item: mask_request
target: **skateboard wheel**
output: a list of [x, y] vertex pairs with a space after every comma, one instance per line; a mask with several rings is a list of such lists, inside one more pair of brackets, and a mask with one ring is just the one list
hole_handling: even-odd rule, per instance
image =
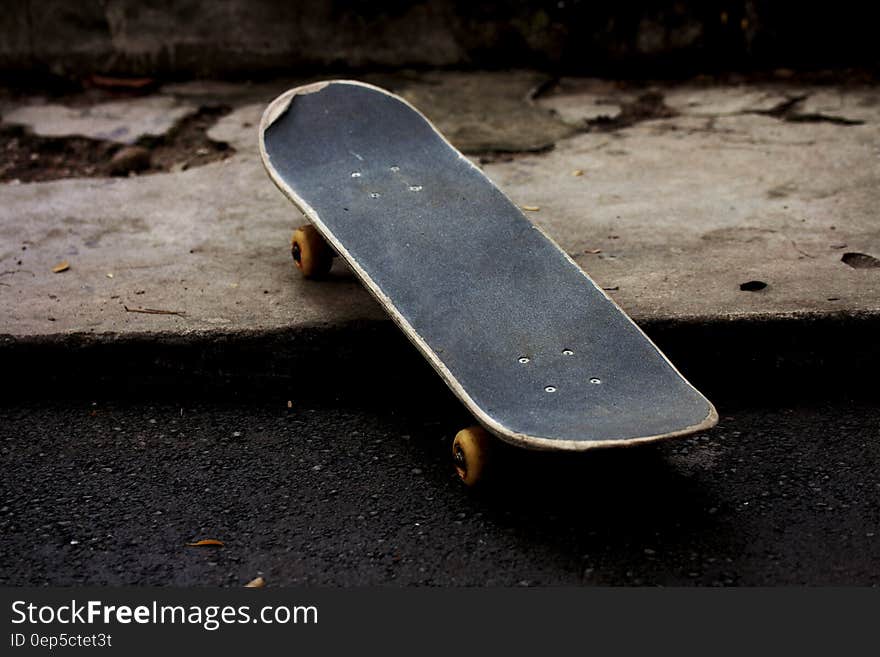
[[291, 239], [291, 253], [295, 264], [305, 278], [320, 278], [326, 275], [332, 266], [333, 256], [333, 250], [313, 226], [309, 225], [303, 225], [295, 231]]
[[458, 432], [453, 441], [453, 458], [457, 474], [466, 485], [473, 486], [481, 480], [486, 469], [491, 441], [489, 433], [480, 426], [472, 426]]

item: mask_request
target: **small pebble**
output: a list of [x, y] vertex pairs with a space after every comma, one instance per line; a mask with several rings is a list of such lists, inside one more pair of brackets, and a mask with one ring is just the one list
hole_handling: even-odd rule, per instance
[[130, 173], [142, 171], [150, 168], [151, 162], [151, 154], [149, 150], [140, 146], [126, 146], [114, 154], [110, 161], [110, 174], [118, 176], [124, 176]]

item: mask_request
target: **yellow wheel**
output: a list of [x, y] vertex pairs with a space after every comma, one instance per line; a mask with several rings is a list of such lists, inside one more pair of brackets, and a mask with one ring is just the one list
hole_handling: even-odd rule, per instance
[[295, 231], [291, 239], [291, 253], [295, 264], [305, 278], [320, 278], [326, 275], [332, 266], [333, 256], [333, 250], [313, 226], [309, 225], [303, 225]]
[[453, 457], [457, 474], [466, 485], [473, 486], [481, 480], [489, 460], [489, 455], [492, 438], [488, 432], [479, 426], [472, 426], [457, 432], [453, 442]]

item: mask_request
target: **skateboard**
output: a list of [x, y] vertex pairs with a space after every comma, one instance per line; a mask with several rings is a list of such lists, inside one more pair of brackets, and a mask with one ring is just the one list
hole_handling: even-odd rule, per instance
[[354, 81], [334, 80], [297, 87], [282, 94], [265, 109], [260, 126], [261, 158], [270, 178], [310, 222], [295, 232], [290, 246], [295, 264], [307, 278], [321, 278], [339, 255], [479, 423], [459, 432], [452, 441], [455, 469], [467, 485], [481, 480], [494, 440], [537, 450], [582, 450], [633, 445], [696, 433], [717, 423], [715, 407], [681, 375], [642, 331], [563, 250], [527, 219], [520, 209], [404, 99], [375, 86]]

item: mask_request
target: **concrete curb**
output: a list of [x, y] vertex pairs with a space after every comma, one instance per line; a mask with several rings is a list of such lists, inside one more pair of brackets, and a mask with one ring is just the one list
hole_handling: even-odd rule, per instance
[[[193, 333], [147, 333], [120, 335], [75, 333], [26, 337], [0, 336], [0, 355], [12, 374], [3, 379], [2, 390], [8, 396], [124, 396], [143, 393], [158, 396], [248, 394], [331, 399], [342, 397], [369, 398], [394, 394], [404, 398], [426, 394], [446, 394], [441, 381], [390, 321], [363, 320], [336, 325], [318, 324], [279, 330]], [[640, 322], [643, 329], [698, 388], [711, 396], [755, 401], [766, 398], [860, 396], [873, 394], [870, 384], [880, 363], [880, 346], [875, 339], [880, 329], [880, 313], [845, 313], [735, 318], [727, 320], [694, 318]]]
[[[546, 88], [546, 77], [526, 72], [471, 74], [440, 72], [375, 79], [420, 107], [463, 151], [470, 152], [494, 181], [654, 338], [693, 383], [710, 395], [748, 396], [866, 391], [878, 360], [880, 232], [876, 222], [880, 92], [873, 86], [683, 84], [644, 89], [602, 80], [565, 78]], [[70, 107], [99, 107], [133, 135], [171, 111], [227, 107], [217, 119], [198, 123], [197, 142], [169, 150], [167, 167], [128, 177], [69, 177], [33, 182], [15, 179], [3, 184], [4, 203], [0, 207], [0, 295], [8, 311], [0, 331], [0, 352], [7, 362], [6, 394], [62, 395], [247, 393], [312, 396], [431, 394], [442, 385], [341, 262], [320, 286], [304, 281], [291, 266], [286, 239], [301, 218], [267, 180], [257, 152], [256, 126], [268, 100], [291, 85], [288, 80], [252, 86], [205, 81], [165, 86], [157, 95], [113, 104], [71, 98]], [[6, 136], [27, 166], [44, 156], [38, 136], [61, 120], [65, 130], [100, 129], [62, 106], [46, 115], [44, 98], [0, 102], [24, 126]], [[32, 131], [32, 142], [12, 143]]]

